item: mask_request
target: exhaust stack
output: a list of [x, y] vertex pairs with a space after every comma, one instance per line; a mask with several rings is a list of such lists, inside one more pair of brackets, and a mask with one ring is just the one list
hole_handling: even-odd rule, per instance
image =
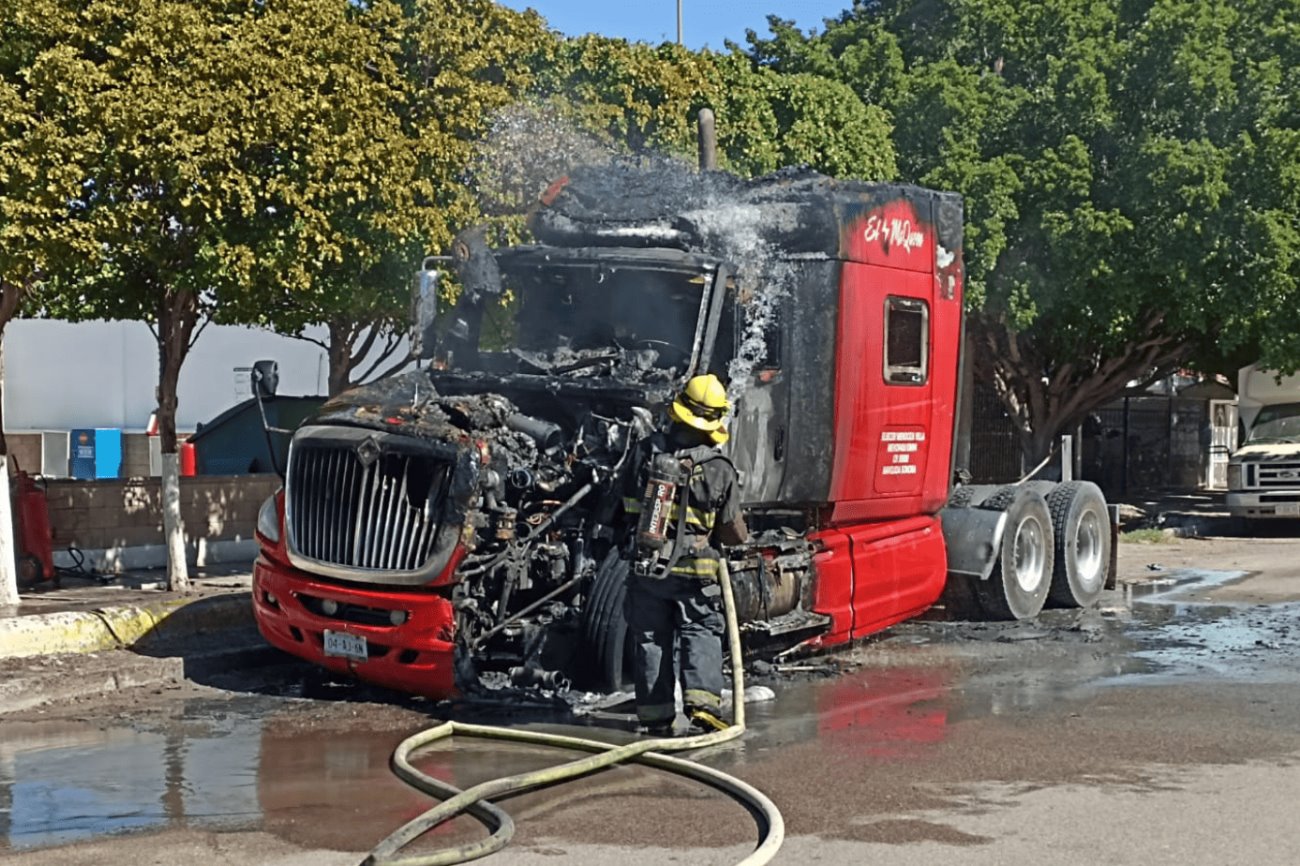
[[698, 133], [699, 165], [700, 171], [714, 171], [717, 167], [716, 153], [717, 143], [715, 117], [713, 111], [708, 108], [702, 108], [698, 115]]

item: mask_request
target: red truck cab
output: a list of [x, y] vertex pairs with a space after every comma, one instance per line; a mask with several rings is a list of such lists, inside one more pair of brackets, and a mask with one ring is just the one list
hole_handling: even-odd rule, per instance
[[[455, 309], [439, 323], [421, 304], [422, 368], [341, 394], [295, 433], [283, 492], [262, 509], [254, 597], [256, 621], [270, 643], [317, 664], [395, 689], [439, 697], [500, 682], [558, 688], [573, 679], [603, 690], [627, 685], [628, 643], [622, 609], [627, 566], [612, 545], [614, 508], [628, 461], [682, 383], [699, 372], [716, 372], [727, 384], [734, 406], [728, 453], [739, 473], [751, 541], [727, 552], [749, 653], [840, 645], [914, 616], [936, 603], [949, 580], [970, 581], [990, 616], [1033, 617], [1048, 598], [1087, 605], [1095, 598], [1109, 557], [1094, 489], [1034, 484], [997, 488], [959, 486], [962, 441], [962, 207], [958, 196], [905, 185], [834, 181], [809, 171], [744, 182], [721, 173], [645, 178], [643, 168], [617, 165], [585, 170], [553, 188], [530, 222], [539, 244], [491, 251], [468, 234], [458, 241], [454, 265], [462, 289]], [[436, 276], [426, 267], [418, 284], [429, 300]]]

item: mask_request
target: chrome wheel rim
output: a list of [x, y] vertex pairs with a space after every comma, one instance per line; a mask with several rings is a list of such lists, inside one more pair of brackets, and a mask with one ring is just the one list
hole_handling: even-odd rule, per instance
[[1037, 518], [1031, 516], [1025, 518], [1017, 525], [1013, 542], [1013, 556], [1015, 580], [1020, 589], [1027, 593], [1033, 594], [1043, 583], [1047, 559], [1043, 526]]
[[1074, 548], [1074, 558], [1078, 580], [1082, 589], [1090, 590], [1100, 583], [1103, 573], [1103, 528], [1099, 517], [1095, 510], [1088, 510], [1081, 517], [1078, 525]]

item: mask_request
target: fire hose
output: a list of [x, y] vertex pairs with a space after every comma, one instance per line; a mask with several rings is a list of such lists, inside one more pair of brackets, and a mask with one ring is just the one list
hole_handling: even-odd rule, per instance
[[[372, 850], [362, 866], [448, 866], [487, 856], [504, 848], [514, 835], [514, 821], [490, 800], [574, 779], [620, 763], [638, 763], [692, 778], [718, 789], [745, 805], [758, 820], [762, 837], [754, 851], [739, 862], [738, 866], [763, 866], [775, 856], [784, 841], [784, 819], [773, 802], [760, 791], [741, 780], [705, 765], [663, 753], [694, 750], [734, 740], [745, 733], [744, 680], [738, 625], [730, 576], [724, 559], [720, 576], [732, 672], [733, 724], [722, 730], [684, 738], [661, 738], [641, 740], [620, 746], [596, 740], [449, 721], [416, 733], [399, 744], [392, 757], [393, 770], [406, 784], [443, 801], [393, 832]], [[596, 753], [590, 756], [552, 767], [483, 782], [463, 791], [416, 769], [410, 762], [412, 754], [427, 745], [455, 736], [500, 740]], [[401, 849], [460, 813], [469, 813], [491, 831], [487, 838], [418, 855], [398, 856]]]

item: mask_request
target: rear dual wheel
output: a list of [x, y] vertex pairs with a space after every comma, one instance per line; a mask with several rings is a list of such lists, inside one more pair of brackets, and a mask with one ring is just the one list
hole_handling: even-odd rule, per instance
[[1110, 561], [1112, 539], [1109, 516], [1104, 497], [1099, 488], [1091, 482], [1077, 481], [1056, 485], [1046, 496], [1056, 538], [1053, 575], [1048, 597], [1051, 604], [1058, 607], [1087, 607], [1095, 604], [1104, 586]]

